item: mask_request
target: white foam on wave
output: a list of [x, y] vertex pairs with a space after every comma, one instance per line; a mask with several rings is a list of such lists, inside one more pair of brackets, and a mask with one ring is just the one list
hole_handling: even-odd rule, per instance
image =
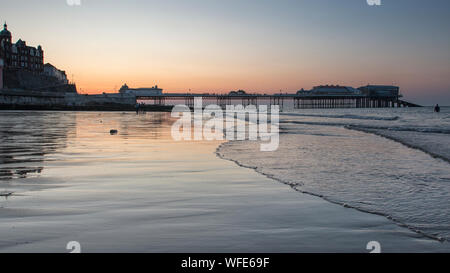
[[421, 131], [409, 130], [397, 130], [373, 128], [367, 127], [352, 126], [348, 126], [345, 128], [361, 131], [378, 135], [395, 141], [401, 143], [406, 146], [412, 148], [420, 150], [436, 158], [442, 159], [450, 163], [450, 136], [446, 135], [450, 133], [442, 133], [436, 129], [437, 132], [429, 131], [425, 132]]
[[351, 119], [372, 120], [386, 120], [390, 121], [393, 120], [397, 120], [400, 118], [397, 116], [390, 117], [374, 116], [370, 116], [354, 115], [350, 114], [336, 115], [329, 115], [309, 114], [304, 114], [294, 113], [290, 112], [292, 113], [281, 113], [281, 115], [291, 116], [306, 117], [321, 117], [330, 118]]

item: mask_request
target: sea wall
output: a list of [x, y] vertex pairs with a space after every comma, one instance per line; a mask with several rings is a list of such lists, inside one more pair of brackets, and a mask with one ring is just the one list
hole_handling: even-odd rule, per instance
[[119, 93], [115, 94], [87, 95], [82, 95], [70, 93], [66, 93], [65, 96], [66, 104], [69, 106], [94, 106], [111, 104], [116, 105], [129, 105], [134, 107], [136, 103], [136, 98], [134, 95], [122, 94]]
[[134, 95], [120, 94], [85, 95], [80, 95], [76, 93], [46, 92], [36, 91], [3, 89], [5, 90], [0, 90], [0, 110], [10, 110], [14, 109], [21, 110], [134, 110], [136, 99]]
[[0, 109], [17, 109], [29, 107], [32, 108], [50, 108], [58, 105], [60, 106], [65, 105], [65, 94], [49, 92], [23, 91], [19, 90], [0, 90]]

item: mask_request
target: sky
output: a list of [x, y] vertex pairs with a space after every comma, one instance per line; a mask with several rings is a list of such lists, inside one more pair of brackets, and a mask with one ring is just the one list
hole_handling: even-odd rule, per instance
[[116, 92], [125, 82], [131, 87], [150, 87], [156, 84], [167, 92], [213, 92], [220, 93], [241, 89], [251, 92], [273, 93], [292, 92], [322, 84], [337, 84], [357, 87], [368, 84], [394, 84], [399, 86], [406, 100], [424, 104], [450, 105], [450, 0], [381, 0], [382, 6], [369, 6], [366, 0], [81, 0], [81, 5], [68, 5], [72, 0], [0, 0], [0, 20], [6, 21], [15, 41], [21, 38], [31, 46], [43, 45], [45, 60], [66, 71], [70, 79], [75, 81], [80, 93]]

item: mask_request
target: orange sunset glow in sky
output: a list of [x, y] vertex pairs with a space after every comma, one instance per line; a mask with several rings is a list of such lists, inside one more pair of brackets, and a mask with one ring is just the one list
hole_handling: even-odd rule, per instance
[[70, 80], [74, 79], [80, 93], [116, 92], [125, 82], [132, 87], [148, 87], [156, 84], [168, 92], [227, 92], [238, 89], [264, 93], [291, 92], [321, 84], [339, 84], [357, 87], [367, 84], [398, 84], [406, 98], [429, 104], [440, 101], [450, 106], [450, 20], [447, 15], [450, 5], [447, 1], [436, 1], [432, 6], [426, 1], [385, 1], [381, 7], [370, 6], [363, 0], [340, 1], [322, 0], [315, 1], [235, 0], [147, 0], [83, 0], [80, 6], [69, 6], [65, 0], [15, 1], [0, 0], [1, 8], [0, 20], [7, 21], [14, 41], [21, 38], [32, 46], [43, 45], [45, 60], [66, 71]]

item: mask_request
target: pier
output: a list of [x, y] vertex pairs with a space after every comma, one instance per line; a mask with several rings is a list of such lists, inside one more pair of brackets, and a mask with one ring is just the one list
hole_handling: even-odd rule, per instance
[[162, 95], [144, 96], [136, 96], [136, 101], [148, 101], [154, 105], [166, 105], [166, 102], [171, 101], [193, 107], [195, 98], [201, 98], [205, 101], [207, 101], [223, 107], [234, 104], [240, 104], [245, 106], [250, 105], [277, 105], [284, 106], [287, 102], [291, 102], [296, 109], [338, 108], [381, 108], [404, 107], [422, 107], [419, 105], [401, 100], [399, 95], [394, 97], [390, 96], [342, 95], [316, 95], [280, 94], [269, 95], [265, 94], [247, 94], [243, 95], [225, 94], [160, 94]]
[[169, 111], [173, 105], [183, 104], [193, 109], [196, 98], [201, 98], [204, 106], [214, 104], [224, 108], [228, 105], [241, 105], [245, 106], [252, 105], [279, 105], [281, 109], [286, 106], [298, 109], [363, 108], [421, 107], [419, 105], [403, 100], [398, 87], [392, 86], [377, 86], [369, 85], [358, 89], [333, 85], [315, 87], [310, 91], [301, 90], [296, 93], [263, 94], [259, 93], [247, 93], [243, 90], [233, 91], [227, 94], [201, 93], [164, 93], [157, 86], [150, 88], [129, 89], [125, 84], [120, 93], [106, 93], [90, 95], [82, 95], [75, 92], [51, 92], [45, 88], [45, 90], [0, 89], [0, 109], [20, 109], [75, 110], [122, 111], [134, 110], [137, 103], [145, 102], [140, 108], [149, 111]]

